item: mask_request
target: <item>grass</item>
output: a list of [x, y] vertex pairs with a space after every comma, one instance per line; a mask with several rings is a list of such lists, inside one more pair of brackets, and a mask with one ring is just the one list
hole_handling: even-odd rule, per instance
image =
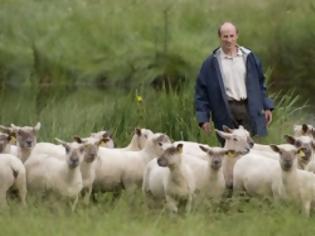
[[[315, 231], [313, 218], [307, 219], [300, 214], [299, 207], [289, 204], [277, 203], [256, 199], [246, 202], [235, 199], [219, 206], [208, 201], [196, 202], [190, 214], [172, 217], [163, 209], [150, 209], [146, 207], [142, 194], [138, 191], [134, 193], [125, 193], [117, 200], [113, 202], [111, 193], [98, 196], [99, 202], [85, 206], [81, 203], [75, 212], [71, 212], [69, 206], [63, 202], [51, 200], [41, 200], [30, 194], [27, 200], [29, 205], [24, 208], [14, 201], [10, 201], [10, 209], [0, 211], [0, 228], [3, 235], [116, 235], [197, 235], [232, 235], [313, 235]], [[66, 88], [60, 87], [41, 90], [37, 88], [28, 88], [4, 91], [0, 95], [0, 124], [33, 125], [39, 120], [42, 124], [39, 136], [40, 141], [53, 141], [54, 136], [70, 141], [73, 135], [77, 134], [85, 136], [92, 132], [105, 128], [111, 130], [117, 146], [123, 146], [128, 143], [135, 127], [144, 127], [149, 128], [157, 132], [161, 131], [166, 133], [175, 140], [182, 139], [202, 142], [216, 145], [216, 140], [213, 134], [208, 136], [201, 132], [196, 123], [193, 110], [193, 84], [187, 84], [182, 92], [158, 92], [142, 89], [128, 92], [124, 91], [102, 90], [86, 87], [79, 89]], [[299, 96], [293, 93], [273, 95], [276, 100], [277, 108], [274, 112], [274, 120], [269, 130], [269, 135], [259, 141], [266, 143], [280, 143], [284, 134], [292, 134], [292, 124], [297, 123], [302, 123], [306, 113], [304, 109], [297, 109], [301, 103]], [[143, 103], [136, 103], [135, 95], [142, 95]]]
[[114, 203], [105, 198], [96, 204], [92, 204], [89, 206], [79, 205], [77, 212], [72, 212], [62, 203], [52, 203], [45, 201], [36, 202], [34, 198], [29, 199], [30, 204], [26, 208], [22, 208], [17, 203], [11, 202], [10, 209], [0, 214], [0, 226], [4, 235], [55, 235], [85, 235], [89, 234], [98, 235], [161, 235], [165, 234], [170, 235], [177, 235], [181, 234], [188, 235], [207, 235], [211, 234], [224, 235], [313, 235], [315, 231], [315, 227], [312, 222], [312, 218], [308, 219], [301, 216], [296, 206], [270, 202], [257, 199], [253, 199], [249, 202], [245, 203], [237, 199], [225, 205], [224, 209], [208, 202], [195, 206], [190, 214], [174, 216], [169, 215], [165, 209], [150, 209], [145, 206], [141, 192], [137, 192], [132, 195], [125, 193]]

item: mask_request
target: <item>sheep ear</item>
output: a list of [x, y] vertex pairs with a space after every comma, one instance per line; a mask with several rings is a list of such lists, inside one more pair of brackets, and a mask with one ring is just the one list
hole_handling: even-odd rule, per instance
[[41, 127], [41, 123], [40, 122], [36, 122], [38, 123], [34, 126], [34, 131], [37, 132], [39, 131]]
[[199, 148], [203, 151], [207, 153], [208, 152], [208, 148], [202, 145], [199, 145]]
[[82, 142], [83, 144], [83, 141], [80, 137], [76, 135], [76, 136], [73, 137], [74, 141], [76, 141], [76, 142], [81, 144]]
[[179, 143], [176, 147], [177, 152], [182, 153], [183, 149], [183, 144], [181, 143]]
[[138, 136], [141, 136], [141, 129], [140, 128], [136, 128], [135, 130], [135, 134]]
[[225, 125], [223, 125], [222, 128], [224, 132], [228, 133], [232, 133], [233, 131], [234, 130]]
[[239, 125], [238, 129], [246, 129], [241, 125]]
[[294, 145], [295, 145], [296, 141], [296, 139], [292, 136], [288, 135], [284, 135], [284, 139], [285, 139], [287, 143]]
[[103, 144], [103, 143], [106, 144], [109, 140], [110, 142], [110, 139], [106, 137], [105, 139], [104, 136], [101, 140], [96, 143], [97, 146], [99, 146]]
[[19, 128], [19, 127], [15, 125], [12, 123], [11, 126], [13, 132], [17, 132]]
[[226, 156], [230, 158], [232, 158], [236, 156], [236, 152], [233, 150], [226, 150], [225, 153]]
[[308, 133], [306, 132], [310, 129], [309, 128], [307, 124], [302, 124], [302, 130], [303, 134]]
[[301, 158], [305, 157], [305, 151], [304, 153], [303, 148], [299, 148], [298, 150], [297, 148], [296, 155], [299, 155], [297, 156]]
[[13, 128], [11, 128], [4, 126], [0, 125], [0, 130], [7, 134], [11, 135], [9, 136], [14, 136], [14, 138], [16, 134], [15, 133], [13, 130]]
[[279, 147], [277, 145], [271, 144], [270, 146], [273, 151], [276, 152], [281, 153], [281, 151]]
[[60, 144], [66, 144], [66, 142], [58, 138], [55, 138], [55, 141]]
[[216, 133], [222, 138], [224, 139], [228, 139], [232, 136], [230, 135], [232, 134], [228, 133], [215, 129]]
[[8, 134], [7, 134], [6, 138], [9, 143], [14, 137]]
[[165, 134], [164, 135], [163, 133], [159, 135], [155, 140], [157, 142], [166, 143], [170, 143], [171, 142], [169, 137]]

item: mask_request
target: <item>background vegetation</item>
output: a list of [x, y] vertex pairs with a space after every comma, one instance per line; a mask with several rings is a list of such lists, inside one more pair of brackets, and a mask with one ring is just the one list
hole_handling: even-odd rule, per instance
[[184, 80], [194, 80], [201, 63], [218, 44], [216, 31], [219, 24], [226, 20], [230, 20], [236, 23], [240, 30], [240, 44], [252, 49], [262, 58], [263, 64], [271, 70], [271, 85], [273, 91], [295, 88], [304, 98], [314, 101], [313, 91], [315, 87], [314, 77], [315, 49], [313, 45], [315, 17], [315, 3], [311, 0], [298, 1], [290, 0], [238, 0], [225, 0], [224, 2], [216, 0], [178, 0], [174, 1], [164, 0], [131, 0], [127, 1], [115, 0], [63, 0], [45, 1], [2, 0], [0, 11], [0, 77], [1, 85], [34, 84], [38, 83], [42, 85], [71, 83], [80, 84], [92, 83], [105, 87], [116, 85], [127, 88], [169, 80], [176, 84]]
[[[124, 146], [129, 142], [135, 127], [145, 127], [157, 132], [165, 132], [175, 140], [183, 139], [216, 145], [215, 136], [202, 133], [196, 123], [193, 107], [194, 82], [201, 63], [218, 44], [216, 32], [219, 24], [226, 19], [236, 23], [240, 29], [240, 43], [254, 50], [261, 58], [265, 67], [270, 94], [277, 103], [273, 121], [267, 138], [256, 140], [263, 143], [282, 143], [284, 134], [291, 134], [293, 124], [313, 121], [313, 114], [308, 112], [313, 108], [314, 70], [315, 50], [313, 45], [315, 17], [315, 5], [313, 1], [305, 0], [301, 2], [278, 0], [253, 1], [245, 0], [197, 0], [193, 1], [185, 0], [170, 1], [164, 0], [147, 1], [143, 0], [56, 0], [52, 1], [22, 0], [0, 0], [0, 124], [33, 125], [39, 120], [42, 124], [38, 141], [52, 141], [55, 136], [69, 141], [75, 135], [87, 136], [90, 132], [106, 129], [111, 131], [117, 146]], [[67, 205], [57, 201], [41, 201], [32, 196], [28, 197], [28, 205], [25, 209], [12, 200], [9, 209], [0, 211], [0, 228], [3, 235], [163, 235], [210, 235], [314, 235], [313, 217], [309, 220], [302, 217], [296, 205], [273, 203], [259, 199], [252, 199], [249, 203], [236, 200], [219, 205], [208, 202], [196, 203], [191, 214], [172, 218], [163, 210], [146, 209], [140, 191], [133, 194], [123, 194], [121, 198], [113, 202], [110, 194], [100, 196], [100, 201], [87, 207], [81, 204], [75, 213], [71, 213]], [[138, 103], [135, 96], [141, 96], [144, 100]]]

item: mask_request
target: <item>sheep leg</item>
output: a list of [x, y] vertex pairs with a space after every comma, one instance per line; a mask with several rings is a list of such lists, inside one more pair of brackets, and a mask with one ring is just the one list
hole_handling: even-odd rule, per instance
[[310, 215], [311, 203], [311, 201], [305, 201], [307, 202], [303, 203], [303, 207], [304, 215], [307, 217], [311, 216]]
[[190, 213], [192, 208], [192, 198], [193, 198], [191, 194], [189, 194], [186, 205], [186, 210], [185, 208], [186, 212], [186, 213]]
[[84, 202], [87, 206], [89, 203], [90, 198], [92, 191], [92, 186], [89, 186], [87, 189], [86, 193], [84, 195]]
[[18, 195], [23, 206], [24, 205], [25, 207], [26, 203], [26, 197], [27, 193], [26, 184], [26, 180], [25, 176], [19, 176], [17, 182], [16, 181], [16, 186], [18, 190]]
[[76, 206], [78, 202], [79, 197], [78, 194], [75, 198], [73, 203], [71, 207], [72, 212], [74, 212], [76, 208]]
[[172, 213], [176, 214], [178, 212], [177, 201], [170, 196], [168, 195], [166, 195], [166, 202], [168, 210]]
[[1, 190], [0, 193], [0, 206], [3, 207], [7, 207], [8, 205], [7, 204], [6, 195], [6, 191]]

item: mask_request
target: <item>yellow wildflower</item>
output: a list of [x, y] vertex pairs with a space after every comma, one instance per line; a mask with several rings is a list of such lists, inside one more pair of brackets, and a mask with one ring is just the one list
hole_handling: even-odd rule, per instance
[[136, 102], [138, 103], [142, 103], [143, 101], [143, 97], [142, 96], [136, 95]]

